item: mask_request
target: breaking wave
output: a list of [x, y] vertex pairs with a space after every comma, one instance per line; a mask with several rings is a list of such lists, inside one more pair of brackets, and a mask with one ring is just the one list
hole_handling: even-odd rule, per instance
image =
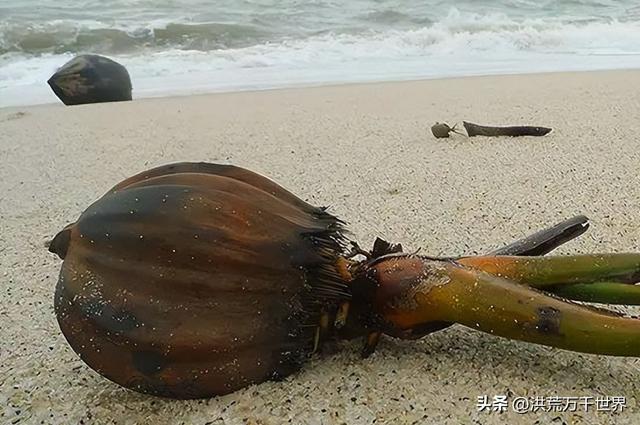
[[[290, 21], [277, 25], [265, 16], [255, 16], [243, 23], [168, 21], [156, 17], [145, 24], [133, 21], [116, 24], [85, 20], [60, 20], [24, 26], [10, 20], [0, 23], [0, 106], [10, 104], [12, 93], [27, 92], [38, 85], [42, 97], [47, 89], [42, 85], [57, 68], [76, 54], [89, 52], [108, 55], [125, 65], [132, 75], [135, 96], [276, 87], [299, 84], [381, 80], [503, 73], [640, 67], [640, 8], [630, 8], [617, 18], [594, 14], [545, 16], [523, 13], [519, 17], [498, 11], [479, 13], [449, 8], [437, 18], [425, 14], [401, 12], [386, 8], [367, 12], [360, 11], [348, 19], [336, 20], [315, 17], [314, 24], [303, 28], [292, 26]], [[53, 101], [49, 93], [45, 99]]]

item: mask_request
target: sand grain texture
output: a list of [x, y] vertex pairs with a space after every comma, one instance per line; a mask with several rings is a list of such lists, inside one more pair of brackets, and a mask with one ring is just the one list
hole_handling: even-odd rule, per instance
[[[61, 261], [46, 251], [43, 244], [118, 181], [142, 170], [165, 163], [187, 160], [232, 163], [262, 173], [314, 204], [331, 206], [331, 211], [348, 222], [356, 240], [369, 247], [376, 235], [432, 255], [480, 253], [575, 214], [586, 214], [593, 222], [588, 234], [560, 249], [562, 253], [640, 251], [640, 187], [639, 170], [640, 71], [603, 72], [490, 77], [282, 90], [160, 99], [76, 107], [56, 105], [0, 110], [0, 223], [0, 259], [2, 279], [0, 312], [0, 423], [183, 424], [310, 424], [431, 423], [640, 423], [639, 360], [576, 354], [493, 337], [457, 326], [415, 342], [384, 339], [375, 355], [365, 361], [359, 358], [360, 343], [344, 343], [341, 350], [312, 360], [302, 372], [280, 383], [265, 383], [215, 400], [171, 401], [137, 394], [114, 385], [87, 368], [67, 345], [55, 321], [52, 298]], [[604, 413], [490, 414], [475, 410], [478, 395], [527, 396], [627, 396], [628, 408], [618, 416]], [[429, 129], [434, 122], [465, 120], [491, 125], [544, 125], [555, 130], [543, 138], [433, 138]]]

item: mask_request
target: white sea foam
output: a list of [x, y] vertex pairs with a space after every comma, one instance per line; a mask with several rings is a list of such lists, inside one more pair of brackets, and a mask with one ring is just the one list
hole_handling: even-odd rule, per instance
[[[132, 77], [135, 97], [153, 96], [343, 82], [392, 80], [484, 74], [627, 68], [640, 68], [640, 20], [567, 15], [526, 18], [509, 16], [502, 12], [485, 13], [461, 12], [456, 9], [450, 9], [435, 22], [401, 29], [384, 28], [317, 32], [313, 35], [282, 35], [265, 40], [264, 34], [251, 34], [255, 39], [225, 47], [189, 49], [187, 44], [152, 45], [151, 41], [123, 54], [115, 53], [108, 55], [127, 67]], [[55, 69], [71, 58], [75, 53], [33, 53], [11, 51], [0, 56], [0, 106], [56, 101], [45, 82]], [[200, 25], [193, 33], [199, 37], [204, 31], [216, 31], [229, 39], [229, 33], [243, 35], [243, 27], [207, 26]], [[153, 37], [153, 29], [167, 28], [168, 22], [155, 19], [145, 31]], [[171, 42], [181, 41], [180, 31], [191, 31], [180, 26]], [[140, 35], [140, 26], [123, 29]], [[105, 28], [97, 23], [94, 28]]]

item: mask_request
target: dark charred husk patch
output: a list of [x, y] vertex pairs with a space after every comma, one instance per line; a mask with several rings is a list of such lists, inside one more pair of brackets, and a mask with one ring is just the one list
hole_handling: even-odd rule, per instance
[[186, 163], [160, 167], [127, 179], [90, 206], [75, 223], [65, 228], [50, 248], [64, 259], [55, 296], [56, 313], [61, 329], [72, 347], [91, 368], [121, 385], [142, 392], [176, 398], [208, 397], [227, 393], [270, 379], [280, 379], [297, 370], [313, 351], [317, 328], [323, 313], [331, 313], [351, 296], [348, 286], [335, 267], [344, 250], [345, 232], [341, 221], [322, 209], [309, 205], [267, 179], [238, 167]]

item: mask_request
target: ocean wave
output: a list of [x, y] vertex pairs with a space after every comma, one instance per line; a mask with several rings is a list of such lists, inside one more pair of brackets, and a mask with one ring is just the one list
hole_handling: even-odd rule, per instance
[[[635, 51], [640, 39], [640, 21], [582, 16], [574, 16], [521, 19], [510, 17], [503, 13], [471, 13], [452, 8], [437, 21], [431, 22], [425, 18], [414, 18], [407, 14], [385, 9], [360, 16], [360, 20], [380, 23], [385, 25], [341, 28], [294, 34], [272, 29], [267, 23], [254, 18], [253, 24], [197, 23], [154, 21], [143, 25], [119, 27], [94, 21], [53, 21], [46, 24], [25, 26], [7, 21], [0, 24], [0, 55], [10, 53], [34, 54], [95, 52], [105, 54], [134, 54], [141, 51], [174, 49], [208, 51], [258, 47], [264, 45], [289, 47], [324, 44], [372, 45], [387, 50], [429, 53], [436, 51], [450, 51], [457, 48], [488, 50], [497, 48], [523, 50], [536, 49], [561, 49], [565, 51], [586, 51], [594, 47], [622, 52]], [[417, 25], [416, 20], [422, 20], [424, 24]]]
[[[416, 29], [401, 30], [369, 31], [365, 33], [327, 33], [300, 39], [284, 38], [277, 42], [266, 42], [242, 46], [211, 49], [188, 49], [173, 41], [186, 32], [197, 33], [193, 28], [171, 24], [154, 36], [166, 41], [167, 48], [112, 55], [127, 66], [144, 67], [146, 75], [158, 76], [185, 73], [197, 73], [267, 68], [283, 70], [290, 69], [313, 69], [318, 70], [363, 64], [392, 67], [401, 62], [427, 63], [445, 69], [446, 62], [501, 61], [527, 60], [532, 55], [539, 57], [558, 55], [579, 56], [629, 56], [640, 55], [640, 22], [591, 22], [587, 24], [567, 24], [536, 20], [517, 22], [502, 16], [471, 16], [452, 11], [447, 17], [432, 25]], [[44, 67], [49, 72], [55, 71], [54, 62], [60, 65], [73, 56], [72, 52], [53, 52], [32, 56], [16, 51], [0, 56], [0, 85], [8, 80], [21, 80], [20, 73], [27, 80], [37, 66]], [[208, 37], [215, 31], [226, 32], [225, 26], [197, 26]], [[123, 37], [107, 29], [94, 29], [108, 38], [110, 43]]]
[[390, 9], [383, 9], [362, 14], [357, 18], [364, 22], [382, 26], [388, 26], [392, 25], [397, 26], [428, 25], [434, 22], [430, 19], [422, 16]]
[[415, 29], [401, 30], [371, 31], [354, 34], [329, 33], [303, 39], [282, 40], [278, 43], [259, 44], [242, 48], [214, 52], [216, 57], [240, 60], [249, 57], [261, 57], [265, 62], [292, 61], [334, 61], [338, 59], [353, 60], [360, 58], [380, 58], [391, 59], [411, 56], [422, 57], [463, 54], [467, 55], [492, 53], [496, 56], [532, 52], [538, 53], [613, 54], [640, 54], [640, 22], [596, 22], [567, 24], [560, 22], [553, 23], [543, 20], [514, 21], [504, 16], [469, 16], [453, 11], [441, 21], [429, 26]]
[[[640, 22], [631, 20], [599, 19], [571, 16], [560, 18], [514, 18], [501, 13], [472, 13], [451, 9], [436, 22], [405, 28], [331, 30], [295, 37], [289, 34], [276, 34], [261, 24], [245, 26], [215, 23], [199, 24], [155, 21], [150, 25], [116, 29], [92, 22], [83, 24], [87, 31], [65, 31], [65, 21], [53, 23], [58, 38], [42, 35], [21, 39], [27, 50], [20, 47], [8, 49], [0, 57], [0, 103], [14, 96], [23, 101], [26, 92], [37, 89], [40, 97], [51, 96], [44, 83], [55, 70], [80, 51], [107, 54], [126, 66], [132, 77], [135, 97], [140, 96], [273, 87], [326, 82], [345, 82], [518, 72], [530, 72], [640, 67]], [[366, 19], [406, 19], [402, 16], [384, 14]], [[54, 47], [59, 42], [66, 48]]]
[[179, 22], [162, 24], [152, 23], [140, 27], [126, 26], [119, 27], [108, 26], [103, 23], [94, 21], [54, 21], [43, 24], [24, 26], [18, 23], [4, 22], [0, 24], [0, 54], [19, 52], [27, 54], [60, 53], [74, 53], [92, 51], [113, 54], [131, 53], [142, 50], [172, 47], [188, 50], [213, 50], [244, 46], [264, 42], [273, 36], [273, 32], [258, 26], [218, 23], [198, 23], [192, 24]]

